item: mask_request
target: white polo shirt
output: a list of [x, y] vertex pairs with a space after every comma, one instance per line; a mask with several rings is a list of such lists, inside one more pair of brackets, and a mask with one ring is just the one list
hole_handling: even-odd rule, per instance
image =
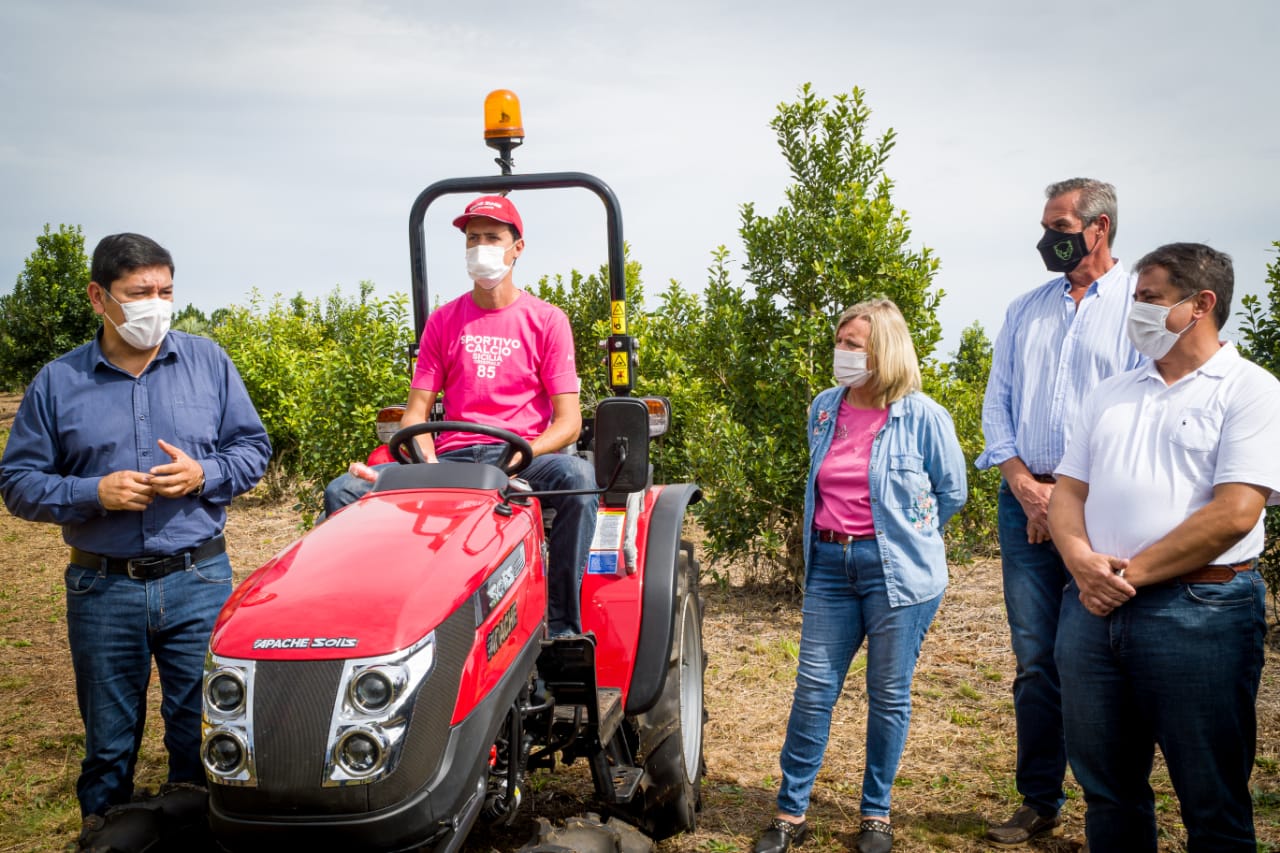
[[[1271, 488], [1270, 504], [1276, 502], [1280, 488], [1280, 383], [1266, 370], [1242, 358], [1232, 343], [1226, 343], [1200, 368], [1168, 387], [1153, 363], [1106, 379], [1086, 398], [1062, 461], [1054, 473], [1087, 482], [1089, 490], [1085, 505], [1085, 529], [1095, 552], [1130, 558], [1159, 540], [1193, 513], [1211, 501], [1216, 484], [1236, 482]], [[1265, 543], [1261, 514], [1250, 533], [1211, 564], [1236, 564], [1259, 556]]]

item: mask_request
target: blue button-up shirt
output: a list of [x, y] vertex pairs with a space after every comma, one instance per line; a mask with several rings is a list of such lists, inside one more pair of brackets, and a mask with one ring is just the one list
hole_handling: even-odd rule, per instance
[[1105, 378], [1138, 366], [1146, 360], [1133, 349], [1124, 330], [1135, 284], [1118, 260], [1109, 271], [1088, 287], [1078, 306], [1070, 296], [1068, 280], [1062, 275], [1012, 301], [995, 344], [982, 415], [985, 448], [974, 464], [981, 471], [1018, 456], [1033, 474], [1051, 474], [1063, 457], [1073, 421], [1086, 395]]
[[[45, 365], [27, 388], [0, 461], [0, 495], [13, 516], [62, 525], [64, 541], [71, 546], [112, 557], [172, 554], [193, 548], [221, 532], [231, 498], [252, 488], [264, 474], [270, 454], [269, 439], [232, 362], [216, 342], [172, 330], [167, 334], [151, 364], [137, 377], [109, 363], [96, 339]], [[178, 447], [203, 466], [205, 481], [201, 496], [156, 497], [144, 511], [104, 510], [96, 494], [102, 477], [118, 470], [146, 471], [172, 461], [157, 445], [158, 438]]]
[[[941, 527], [964, 506], [967, 496], [966, 463], [949, 413], [923, 393], [915, 392], [890, 404], [887, 421], [874, 438], [869, 465], [869, 482], [872, 515], [891, 608], [929, 601], [944, 591], [949, 576]], [[807, 562], [811, 544], [816, 501], [816, 476], [830, 447], [845, 387], [840, 386], [822, 391], [812, 403], [807, 423], [811, 460], [805, 496], [804, 548]]]

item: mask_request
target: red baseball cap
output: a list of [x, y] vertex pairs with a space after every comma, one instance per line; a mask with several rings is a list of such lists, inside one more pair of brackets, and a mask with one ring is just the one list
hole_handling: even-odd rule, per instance
[[461, 230], [465, 231], [467, 223], [474, 217], [486, 217], [510, 225], [515, 228], [519, 237], [523, 236], [524, 231], [521, 217], [512, 202], [504, 196], [481, 196], [468, 204], [463, 214], [453, 220], [453, 225]]

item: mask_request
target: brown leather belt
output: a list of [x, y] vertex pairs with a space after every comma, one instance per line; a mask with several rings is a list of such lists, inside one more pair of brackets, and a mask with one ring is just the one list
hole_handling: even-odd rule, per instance
[[819, 541], [838, 544], [846, 545], [856, 541], [865, 541], [875, 539], [875, 534], [859, 535], [847, 534], [829, 530], [816, 529], [815, 532]]
[[1041, 483], [1052, 484], [1056, 483], [1056, 477], [1052, 474], [1032, 474], [1033, 479]]
[[110, 557], [80, 550], [73, 547], [71, 551], [71, 564], [95, 568], [110, 574], [123, 574], [135, 580], [148, 580], [161, 578], [174, 572], [184, 570], [190, 566], [225, 552], [226, 544], [224, 536], [220, 534], [193, 549], [171, 555], [126, 558]]
[[1254, 567], [1254, 561], [1248, 561], [1230, 565], [1208, 565], [1195, 569], [1176, 577], [1168, 579], [1165, 583], [1172, 584], [1206, 583], [1211, 584], [1225, 583], [1234, 579], [1239, 572], [1248, 571]]

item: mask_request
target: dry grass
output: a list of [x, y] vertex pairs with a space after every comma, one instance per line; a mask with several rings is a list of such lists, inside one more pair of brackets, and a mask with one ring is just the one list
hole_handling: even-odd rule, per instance
[[[987, 820], [1003, 820], [1018, 803], [1013, 785], [1014, 735], [1010, 688], [1014, 666], [1005, 627], [997, 563], [953, 567], [951, 587], [926, 641], [916, 676], [912, 728], [894, 792], [895, 851], [988, 851], [981, 839]], [[73, 789], [82, 745], [65, 634], [62, 578], [66, 554], [56, 527], [21, 522], [0, 510], [0, 807], [0, 853], [67, 850], [80, 824]], [[772, 814], [780, 749], [790, 702], [799, 629], [799, 597], [792, 592], [746, 586], [738, 571], [721, 566], [704, 569], [705, 643], [709, 660], [706, 695], [710, 718], [705, 735], [707, 772], [699, 830], [660, 844], [660, 853], [717, 853], [750, 849], [754, 836]], [[803, 849], [809, 853], [851, 850], [857, 827], [866, 707], [862, 685], [863, 657], [859, 655], [836, 710], [832, 740], [814, 794], [810, 818], [817, 833]], [[1273, 660], [1264, 671], [1259, 707], [1259, 756], [1253, 777], [1259, 839], [1263, 850], [1280, 850], [1280, 679]], [[515, 849], [532, 835], [534, 814], [560, 817], [590, 808], [590, 779], [583, 764], [531, 778], [526, 806], [516, 827], [502, 833], [476, 832], [466, 848], [471, 851]], [[296, 519], [288, 506], [250, 498], [233, 506], [228, 528], [232, 562], [241, 578], [297, 535]], [[1185, 841], [1168, 777], [1158, 765], [1154, 778], [1164, 850], [1181, 850]], [[1082, 840], [1083, 805], [1073, 784], [1066, 808], [1066, 836], [1038, 845], [1041, 850], [1074, 851]], [[140, 784], [154, 786], [162, 780], [164, 761], [156, 724], [149, 727], [138, 773]], [[0, 434], [6, 426], [5, 398], [0, 398]]]

